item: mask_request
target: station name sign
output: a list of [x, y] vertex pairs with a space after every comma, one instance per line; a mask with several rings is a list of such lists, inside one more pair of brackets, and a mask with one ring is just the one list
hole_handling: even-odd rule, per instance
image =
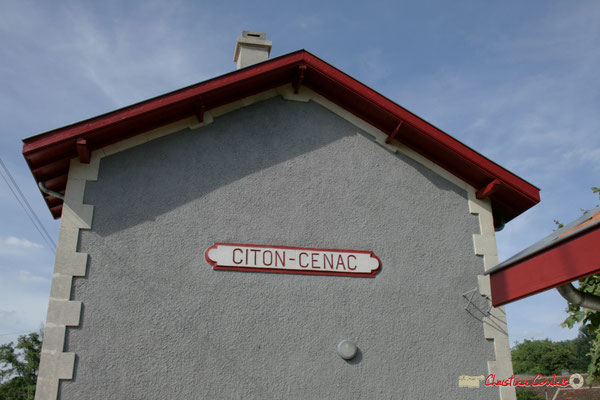
[[208, 263], [212, 265], [214, 269], [225, 270], [267, 272], [303, 274], [332, 275], [366, 277], [374, 277], [381, 268], [381, 261], [372, 251], [327, 249], [295, 247], [229, 243], [216, 243], [205, 251], [205, 257]]

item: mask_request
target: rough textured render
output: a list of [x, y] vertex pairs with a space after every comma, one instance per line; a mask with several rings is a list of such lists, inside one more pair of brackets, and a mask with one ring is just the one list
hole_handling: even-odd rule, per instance
[[[295, 94], [289, 87], [280, 87], [279, 92], [284, 99], [306, 102], [312, 100], [323, 106], [372, 135], [377, 143], [394, 153], [399, 151], [425, 166], [459, 187], [463, 188], [468, 194], [470, 212], [479, 216], [479, 232], [473, 235], [474, 253], [484, 258], [484, 272], [498, 264], [497, 250], [491, 205], [489, 199], [477, 199], [475, 189], [432, 162], [398, 142], [394, 140], [391, 144], [386, 143], [387, 135], [314, 92], [306, 89], [299, 94]], [[476, 298], [474, 302], [474, 308], [467, 305], [466, 310], [475, 318], [480, 318], [484, 325], [484, 334], [486, 339], [493, 341], [495, 358], [488, 362], [488, 373], [493, 374], [498, 378], [504, 379], [513, 375], [505, 307], [489, 308], [491, 293], [489, 276], [478, 275], [478, 286], [475, 290], [488, 301]], [[501, 387], [500, 392], [500, 400], [506, 400], [517, 399], [514, 387]], [[466, 299], [473, 300], [469, 295]]]
[[[481, 210], [469, 209], [469, 191], [404, 154], [373, 144], [372, 135], [380, 142], [380, 133], [368, 131], [320, 106], [327, 102], [315, 95], [315, 101], [285, 101], [280, 96], [231, 112], [240, 104], [210, 111], [215, 121], [199, 129], [186, 129], [201, 125], [190, 119], [93, 154], [102, 158], [97, 181], [85, 184], [85, 198], [76, 202], [85, 217], [83, 203], [95, 205], [93, 229], [81, 231], [77, 250], [77, 235], [64, 241], [71, 254], [89, 253], [88, 273], [76, 272], [70, 297], [64, 302], [83, 305], [80, 321], [70, 321], [65, 345], [45, 350], [72, 357], [77, 354], [72, 381], [61, 381], [59, 394], [62, 399], [99, 398], [427, 398], [498, 399], [498, 389], [457, 387], [459, 375], [481, 375], [495, 356], [489, 333], [478, 319], [466, 312], [461, 294], [477, 286], [482, 259], [473, 252], [473, 234], [484, 234]], [[204, 261], [203, 252], [216, 241], [372, 250], [383, 260], [382, 272], [374, 278], [330, 277], [223, 271], [215, 271]], [[352, 339], [360, 348], [358, 357], [348, 363], [339, 357], [335, 348], [341, 339]], [[63, 375], [48, 377], [70, 379], [68, 367]], [[63, 227], [68, 233], [67, 215], [63, 215]]]
[[66, 326], [79, 326], [82, 306], [81, 301], [71, 301], [72, 278], [86, 276], [88, 254], [77, 251], [80, 229], [91, 229], [93, 217], [93, 205], [83, 203], [86, 181], [96, 181], [101, 158], [127, 149], [185, 128], [195, 129], [212, 123], [212, 116], [207, 112], [202, 123], [194, 117], [153, 130], [94, 152], [89, 164], [82, 164], [77, 159], [71, 160], [65, 197], [48, 309], [35, 396], [36, 400], [57, 399], [60, 381], [72, 379], [76, 361], [76, 353], [64, 351]]

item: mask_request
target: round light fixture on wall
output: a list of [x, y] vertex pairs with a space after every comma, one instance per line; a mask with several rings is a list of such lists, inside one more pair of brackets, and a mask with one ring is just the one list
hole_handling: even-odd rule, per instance
[[348, 340], [343, 340], [337, 345], [338, 352], [342, 358], [346, 360], [350, 360], [354, 358], [356, 356], [357, 352], [357, 346], [352, 342]]

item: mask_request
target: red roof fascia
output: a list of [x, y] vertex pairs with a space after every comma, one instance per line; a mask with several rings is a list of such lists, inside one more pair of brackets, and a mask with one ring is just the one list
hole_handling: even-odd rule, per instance
[[[495, 208], [508, 221], [539, 202], [539, 189], [501, 167], [395, 103], [306, 51], [301, 50], [118, 110], [68, 126], [44, 133], [24, 140], [23, 154], [37, 182], [44, 182], [48, 188], [60, 192], [64, 192], [69, 159], [77, 157], [77, 140], [83, 138], [90, 151], [195, 114], [200, 104], [208, 110], [259, 92], [295, 81], [300, 66], [304, 67], [303, 84], [390, 135], [403, 122], [400, 130], [396, 132], [395, 138], [476, 188], [484, 187], [494, 180], [499, 180], [499, 188], [490, 197]], [[47, 195], [43, 195], [55, 219], [61, 216], [62, 201]]]
[[[311, 55], [313, 59], [311, 63], [312, 67], [319, 70], [322, 74], [330, 77], [337, 82], [340, 86], [345, 87], [352, 91], [354, 95], [364, 97], [393, 116], [412, 126], [418, 131], [427, 136], [429, 140], [436, 142], [455, 153], [465, 161], [476, 166], [490, 175], [497, 176], [500, 181], [510, 186], [539, 203], [539, 189], [531, 184], [523, 185], [525, 181], [447, 134], [441, 130], [395, 103], [339, 70], [323, 61]], [[392, 132], [388, 128], [385, 132]]]
[[242, 83], [246, 80], [265, 73], [269, 73], [277, 69], [302, 60], [302, 50], [277, 59], [248, 68], [237, 71], [157, 97], [83, 121], [24, 139], [23, 154], [26, 155], [72, 139], [81, 137], [96, 130], [119, 123], [130, 118], [134, 118], [205, 94], [224, 87]]
[[600, 272], [600, 224], [594, 229], [585, 231], [553, 246], [518, 262], [513, 265], [497, 271], [490, 274], [492, 301], [493, 306], [500, 306], [519, 299], [533, 295]]

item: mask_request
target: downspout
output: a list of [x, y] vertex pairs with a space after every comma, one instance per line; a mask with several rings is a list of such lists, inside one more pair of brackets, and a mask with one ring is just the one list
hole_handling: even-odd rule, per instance
[[586, 308], [597, 311], [600, 311], [600, 296], [593, 295], [588, 293], [585, 293], [577, 289], [570, 283], [560, 286], [556, 288], [563, 298], [574, 305]]
[[60, 193], [49, 189], [45, 186], [43, 182], [39, 181], [38, 184], [39, 189], [44, 193], [57, 198], [64, 201], [64, 195], [63, 195]]

